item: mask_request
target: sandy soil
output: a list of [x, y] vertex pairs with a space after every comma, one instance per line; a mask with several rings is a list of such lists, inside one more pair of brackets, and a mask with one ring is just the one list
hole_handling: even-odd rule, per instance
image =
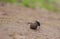
[[[60, 39], [60, 14], [58, 13], [54, 13], [42, 8], [40, 9], [34, 9], [23, 7], [19, 5], [8, 4], [2, 5], [0, 3], [0, 39]], [[36, 30], [31, 30], [29, 25], [26, 23], [31, 22], [36, 21], [34, 20], [39, 20], [40, 24], [41, 22], [40, 30], [39, 28]]]

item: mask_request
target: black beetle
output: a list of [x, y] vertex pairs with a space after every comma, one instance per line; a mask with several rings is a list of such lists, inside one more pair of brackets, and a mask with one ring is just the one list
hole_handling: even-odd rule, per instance
[[40, 22], [39, 21], [35, 21], [35, 23], [29, 23], [30, 25], [30, 29], [36, 30], [39, 25], [40, 27]]

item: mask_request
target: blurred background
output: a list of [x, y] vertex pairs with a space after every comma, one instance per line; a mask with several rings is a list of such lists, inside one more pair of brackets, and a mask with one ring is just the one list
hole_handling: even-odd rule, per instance
[[11, 3], [19, 4], [24, 6], [27, 7], [35, 9], [38, 8], [45, 8], [51, 11], [59, 11], [60, 9], [60, 0], [0, 0], [0, 2]]

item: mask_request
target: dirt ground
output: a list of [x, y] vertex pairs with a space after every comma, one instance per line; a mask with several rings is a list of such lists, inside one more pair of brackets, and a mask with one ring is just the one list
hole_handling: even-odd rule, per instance
[[[1, 5], [0, 3], [0, 39], [60, 39], [60, 13], [54, 13], [45, 9], [41, 8], [42, 9], [34, 9], [23, 7], [19, 5], [14, 5], [16, 4], [12, 5], [14, 4], [9, 4]], [[39, 21], [41, 24], [40, 28], [38, 28], [37, 30], [33, 30], [29, 28], [31, 27], [26, 23], [30, 22], [34, 22], [35, 20], [39, 20]]]

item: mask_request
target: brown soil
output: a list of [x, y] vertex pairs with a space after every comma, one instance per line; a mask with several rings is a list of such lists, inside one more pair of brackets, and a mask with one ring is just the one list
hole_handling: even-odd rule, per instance
[[[54, 13], [45, 9], [41, 8], [42, 9], [34, 9], [23, 7], [19, 5], [14, 5], [16, 4], [12, 5], [14, 4], [9, 4], [1, 5], [0, 3], [0, 39], [60, 39], [60, 14], [58, 13]], [[36, 30], [31, 30], [29, 25], [26, 23], [31, 22], [36, 21], [34, 20], [39, 20], [40, 24], [41, 22], [40, 30], [39, 28]]]

